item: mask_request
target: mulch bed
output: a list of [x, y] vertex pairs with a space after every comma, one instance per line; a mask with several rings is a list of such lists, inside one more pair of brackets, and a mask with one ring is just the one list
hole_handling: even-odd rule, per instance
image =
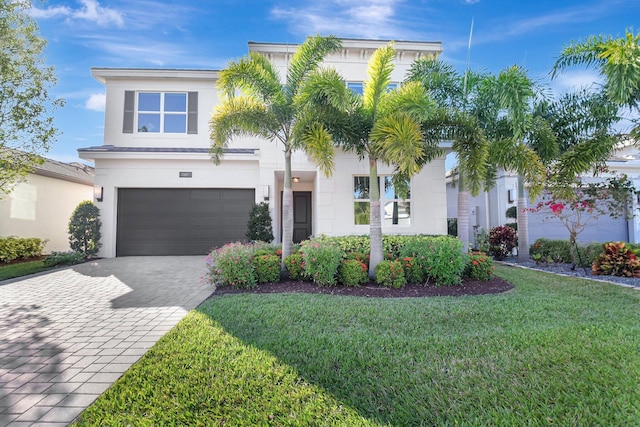
[[276, 283], [261, 284], [252, 289], [241, 289], [228, 286], [218, 287], [212, 296], [231, 294], [254, 293], [266, 294], [277, 293], [308, 293], [364, 297], [389, 298], [446, 296], [456, 296], [494, 294], [505, 292], [513, 288], [512, 284], [499, 277], [494, 276], [490, 281], [481, 281], [464, 279], [462, 285], [454, 286], [437, 286], [433, 284], [409, 284], [402, 288], [392, 289], [381, 286], [373, 282], [357, 287], [348, 287], [340, 285], [332, 287], [318, 286], [310, 282], [294, 281], [284, 281]]

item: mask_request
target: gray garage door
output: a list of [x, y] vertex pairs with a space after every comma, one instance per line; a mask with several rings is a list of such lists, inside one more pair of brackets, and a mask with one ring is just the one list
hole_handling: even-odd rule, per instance
[[255, 201], [254, 189], [135, 189], [118, 189], [117, 235], [116, 248], [116, 256], [151, 255], [198, 255], [205, 254], [213, 247], [217, 247], [229, 242], [245, 239], [250, 211]]

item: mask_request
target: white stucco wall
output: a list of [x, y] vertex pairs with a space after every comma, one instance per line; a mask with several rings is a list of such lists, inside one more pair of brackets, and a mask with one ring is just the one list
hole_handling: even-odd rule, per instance
[[68, 222], [74, 210], [80, 202], [93, 199], [93, 186], [38, 175], [30, 174], [26, 182], [18, 184], [10, 195], [0, 202], [0, 236], [35, 237], [48, 240], [45, 249], [45, 253], [68, 251], [70, 250], [68, 239]]

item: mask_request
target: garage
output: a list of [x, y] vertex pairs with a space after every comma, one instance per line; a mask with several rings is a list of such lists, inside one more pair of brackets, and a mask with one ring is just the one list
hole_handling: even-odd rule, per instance
[[138, 188], [120, 188], [118, 192], [116, 256], [163, 255], [204, 255], [213, 247], [218, 247], [232, 241], [245, 240], [249, 215], [255, 200], [254, 189], [216, 189], [200, 188], [196, 189]]

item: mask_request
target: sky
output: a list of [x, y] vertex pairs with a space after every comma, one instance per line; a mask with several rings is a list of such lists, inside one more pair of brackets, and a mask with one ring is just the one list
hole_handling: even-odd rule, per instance
[[[580, 41], [591, 35], [623, 36], [626, 30], [640, 31], [640, 1], [636, 0], [274, 0], [245, 1], [233, 0], [193, 0], [189, 1], [157, 0], [51, 0], [44, 2], [34, 0], [30, 14], [39, 25], [41, 35], [48, 40], [45, 62], [55, 67], [58, 81], [51, 95], [66, 99], [66, 105], [55, 112], [56, 126], [62, 133], [45, 157], [65, 162], [79, 161], [77, 148], [103, 145], [105, 87], [91, 76], [90, 67], [140, 68], [223, 69], [227, 63], [248, 53], [247, 42], [302, 43], [308, 35], [334, 35], [339, 37], [390, 40], [440, 41], [444, 50], [440, 58], [463, 72], [469, 55], [469, 68], [497, 74], [506, 67], [520, 65], [526, 69], [531, 77], [549, 86], [554, 93], [558, 94], [599, 81], [597, 70], [582, 68], [572, 69], [551, 81], [548, 73], [562, 49], [572, 41]], [[470, 52], [468, 46], [472, 20], [473, 26]]]

